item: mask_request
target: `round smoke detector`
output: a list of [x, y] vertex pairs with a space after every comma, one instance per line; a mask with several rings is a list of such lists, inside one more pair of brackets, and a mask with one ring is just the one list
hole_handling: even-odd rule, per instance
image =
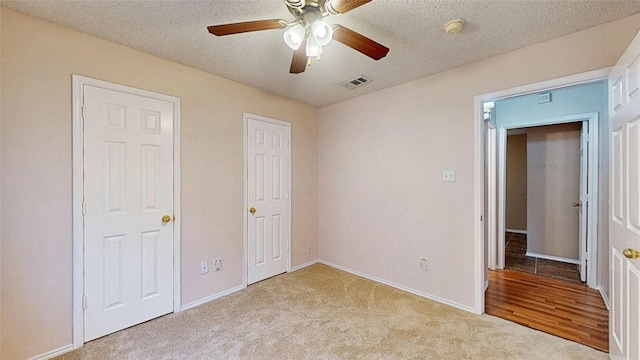
[[460, 19], [455, 19], [448, 22], [444, 25], [444, 30], [445, 28], [446, 33], [450, 34], [459, 33], [463, 28], [465, 23], [464, 19], [458, 18]]

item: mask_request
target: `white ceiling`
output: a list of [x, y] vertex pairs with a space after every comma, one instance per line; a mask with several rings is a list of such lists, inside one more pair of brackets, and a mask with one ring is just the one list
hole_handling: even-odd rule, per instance
[[[348, 13], [326, 19], [330, 23], [339, 23], [391, 48], [386, 58], [375, 61], [337, 42], [326, 45], [321, 62], [316, 61], [301, 75], [288, 74], [292, 53], [282, 40], [283, 30], [272, 30], [218, 37], [208, 34], [207, 25], [274, 18], [293, 19], [282, 0], [136, 1], [0, 1], [2, 6], [57, 23], [167, 59], [315, 106], [323, 106], [405, 82], [628, 16], [640, 12], [640, 1], [600, 0], [375, 0]], [[447, 36], [442, 25], [450, 19], [463, 17], [467, 23], [463, 33]], [[371, 79], [371, 83], [353, 90], [342, 87], [340, 83], [361, 75]]]

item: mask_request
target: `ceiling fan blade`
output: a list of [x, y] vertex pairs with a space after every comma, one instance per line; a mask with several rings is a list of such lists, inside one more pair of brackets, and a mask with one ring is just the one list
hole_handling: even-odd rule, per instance
[[386, 56], [390, 49], [358, 33], [340, 25], [334, 25], [333, 39], [362, 53], [370, 57], [375, 60], [378, 60]]
[[306, 69], [308, 58], [306, 55], [306, 38], [301, 44], [298, 50], [294, 52], [290, 68], [290, 74], [298, 74], [304, 72]]
[[268, 20], [262, 20], [245, 22], [208, 26], [209, 33], [220, 36], [235, 34], [247, 32], [284, 28], [287, 24], [285, 20], [279, 19], [272, 19]]
[[331, 14], [336, 15], [342, 14], [361, 6], [371, 1], [372, 0], [326, 0], [325, 5], [326, 10]]

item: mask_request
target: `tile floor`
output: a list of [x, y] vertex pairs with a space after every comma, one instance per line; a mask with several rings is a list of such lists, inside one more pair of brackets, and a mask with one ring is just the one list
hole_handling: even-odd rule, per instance
[[583, 284], [580, 280], [580, 276], [577, 265], [550, 260], [526, 256], [527, 243], [527, 239], [526, 235], [506, 232], [505, 243], [506, 243], [505, 252], [505, 269], [520, 271], [554, 278], [572, 282], [574, 283]]

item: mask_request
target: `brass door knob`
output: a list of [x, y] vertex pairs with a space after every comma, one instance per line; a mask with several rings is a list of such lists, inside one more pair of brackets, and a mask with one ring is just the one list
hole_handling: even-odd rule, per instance
[[640, 251], [634, 249], [628, 248], [627, 248], [623, 250], [623, 255], [626, 257], [630, 259], [635, 259], [640, 258]]
[[162, 218], [162, 222], [165, 223], [167, 223], [171, 221], [171, 216], [169, 215], [164, 215]]
[[252, 206], [249, 210], [249, 211], [251, 214], [255, 214], [257, 210], [253, 207]]

